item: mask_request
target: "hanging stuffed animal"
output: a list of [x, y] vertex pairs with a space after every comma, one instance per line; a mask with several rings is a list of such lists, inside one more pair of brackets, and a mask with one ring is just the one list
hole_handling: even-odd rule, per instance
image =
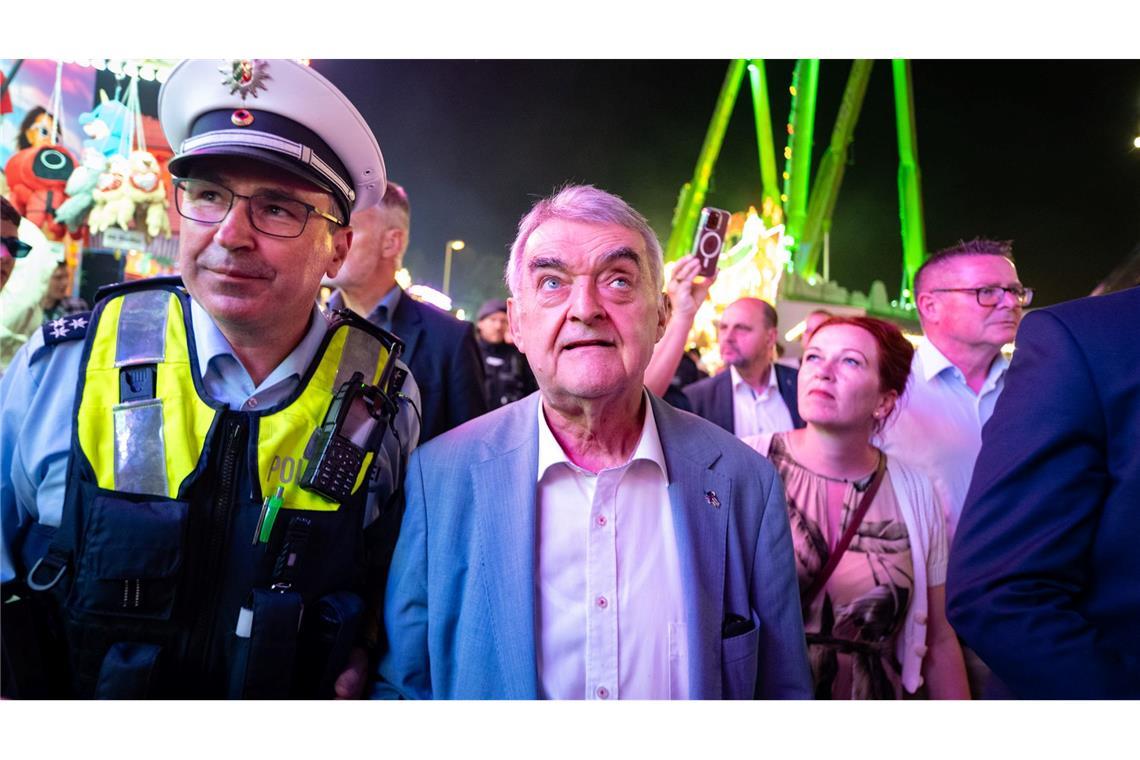
[[133, 123], [133, 115], [128, 107], [116, 99], [109, 99], [105, 91], [99, 90], [101, 102], [91, 111], [79, 115], [79, 122], [88, 138], [83, 145], [99, 150], [108, 159], [113, 156], [125, 154], [130, 146], [130, 130]]
[[84, 147], [81, 165], [76, 168], [67, 181], [65, 191], [69, 197], [56, 212], [56, 220], [65, 224], [74, 237], [85, 224], [94, 202], [92, 193], [108, 163], [106, 157], [97, 149], [90, 147]]
[[147, 207], [145, 220], [148, 237], [154, 238], [160, 235], [170, 238], [172, 233], [169, 215], [169, 203], [164, 194], [161, 203], [152, 203]]
[[136, 150], [131, 153], [129, 160], [128, 193], [140, 214], [145, 210], [145, 223], [148, 235], [152, 238], [164, 233], [167, 237], [171, 236], [166, 195], [166, 189], [161, 176], [161, 167], [153, 155], [145, 150]]
[[30, 147], [16, 152], [8, 161], [5, 171], [12, 203], [20, 214], [37, 225], [49, 240], [61, 240], [66, 233], [66, 226], [56, 220], [56, 210], [68, 199], [65, 190], [67, 180], [75, 168], [74, 159], [68, 150], [61, 145], [47, 145], [38, 147]]
[[126, 231], [134, 227], [135, 204], [128, 191], [129, 164], [127, 159], [121, 156], [113, 156], [106, 169], [99, 177], [98, 182], [92, 192], [94, 203], [88, 218], [88, 222], [92, 233], [100, 233], [115, 225]]

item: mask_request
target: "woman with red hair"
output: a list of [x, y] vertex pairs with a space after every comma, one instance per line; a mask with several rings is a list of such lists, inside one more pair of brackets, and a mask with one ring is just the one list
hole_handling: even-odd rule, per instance
[[942, 513], [927, 477], [891, 459], [869, 442], [873, 434], [886, 424], [906, 386], [914, 349], [893, 324], [869, 317], [831, 317], [816, 329], [805, 349], [798, 380], [798, 405], [807, 427], [783, 433], [748, 437], [744, 440], [770, 459], [784, 480], [816, 699], [896, 699], [922, 691], [931, 698], [970, 698], [959, 642], [945, 617], [945, 580], [948, 549]]

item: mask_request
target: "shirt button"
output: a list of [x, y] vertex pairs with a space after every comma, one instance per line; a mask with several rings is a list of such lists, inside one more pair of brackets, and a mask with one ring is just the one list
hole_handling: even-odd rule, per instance
[[925, 657], [928, 650], [927, 646], [922, 644], [918, 644], [914, 649], [916, 655], [920, 658]]
[[596, 600], [596, 604], [599, 608], [603, 609], [607, 607], [608, 603], [607, 599], [603, 596], [599, 596]]
[[915, 613], [915, 622], [920, 625], [925, 625], [927, 622], [927, 615], [924, 613]]
[[603, 686], [599, 686], [596, 690], [596, 696], [600, 699], [608, 699], [609, 694], [609, 690]]
[[256, 408], [258, 404], [257, 397], [252, 397], [246, 401], [246, 406], [249, 408]]
[[604, 527], [607, 523], [607, 517], [603, 514], [599, 514], [596, 519], [596, 525]]

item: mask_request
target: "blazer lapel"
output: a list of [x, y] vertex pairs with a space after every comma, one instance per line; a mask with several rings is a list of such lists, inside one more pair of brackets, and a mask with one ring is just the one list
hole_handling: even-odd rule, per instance
[[798, 390], [798, 371], [776, 365], [778, 387], [782, 397], [789, 411], [794, 427], [801, 428], [804, 424], [798, 412], [798, 400], [797, 396]]
[[733, 496], [731, 480], [710, 468], [722, 455], [712, 438], [696, 433], [667, 405], [653, 398], [655, 416], [668, 470], [668, 489], [681, 569], [689, 653], [690, 697], [694, 699], [715, 699], [721, 697], [721, 626], [723, 618], [726, 543], [728, 532], [728, 515]]
[[[535, 478], [537, 467], [537, 412], [530, 402], [511, 421], [515, 429], [532, 430], [532, 434], [511, 442], [504, 453], [473, 465], [471, 469], [478, 541], [475, 560], [482, 566], [479, 575], [484, 580], [489, 616], [488, 635], [494, 638], [505, 695], [512, 699], [535, 699], [538, 695], [535, 636], [535, 572], [536, 526]], [[530, 420], [524, 419], [525, 409], [531, 410]]]
[[733, 390], [730, 370], [725, 369], [718, 377], [714, 399], [715, 417], [712, 421], [731, 433], [735, 434], [735, 423]]
[[392, 318], [392, 331], [404, 344], [404, 349], [401, 357], [405, 363], [411, 365], [411, 357], [415, 355], [417, 345], [421, 338], [423, 330], [421, 317], [410, 295], [406, 291], [401, 294]]

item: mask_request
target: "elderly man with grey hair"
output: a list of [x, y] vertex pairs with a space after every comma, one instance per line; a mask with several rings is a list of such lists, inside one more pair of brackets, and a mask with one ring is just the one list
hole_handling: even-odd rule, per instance
[[807, 698], [811, 689], [783, 489], [767, 461], [717, 426], [664, 404], [644, 388], [644, 371], [665, 327], [661, 246], [645, 219], [618, 197], [589, 186], [570, 186], [537, 203], [521, 221], [506, 271], [510, 330], [536, 376], [540, 391], [470, 422], [416, 450], [406, 478], [407, 506], [389, 580], [384, 616], [390, 648], [381, 662], [376, 695], [412, 698], [605, 699]]

